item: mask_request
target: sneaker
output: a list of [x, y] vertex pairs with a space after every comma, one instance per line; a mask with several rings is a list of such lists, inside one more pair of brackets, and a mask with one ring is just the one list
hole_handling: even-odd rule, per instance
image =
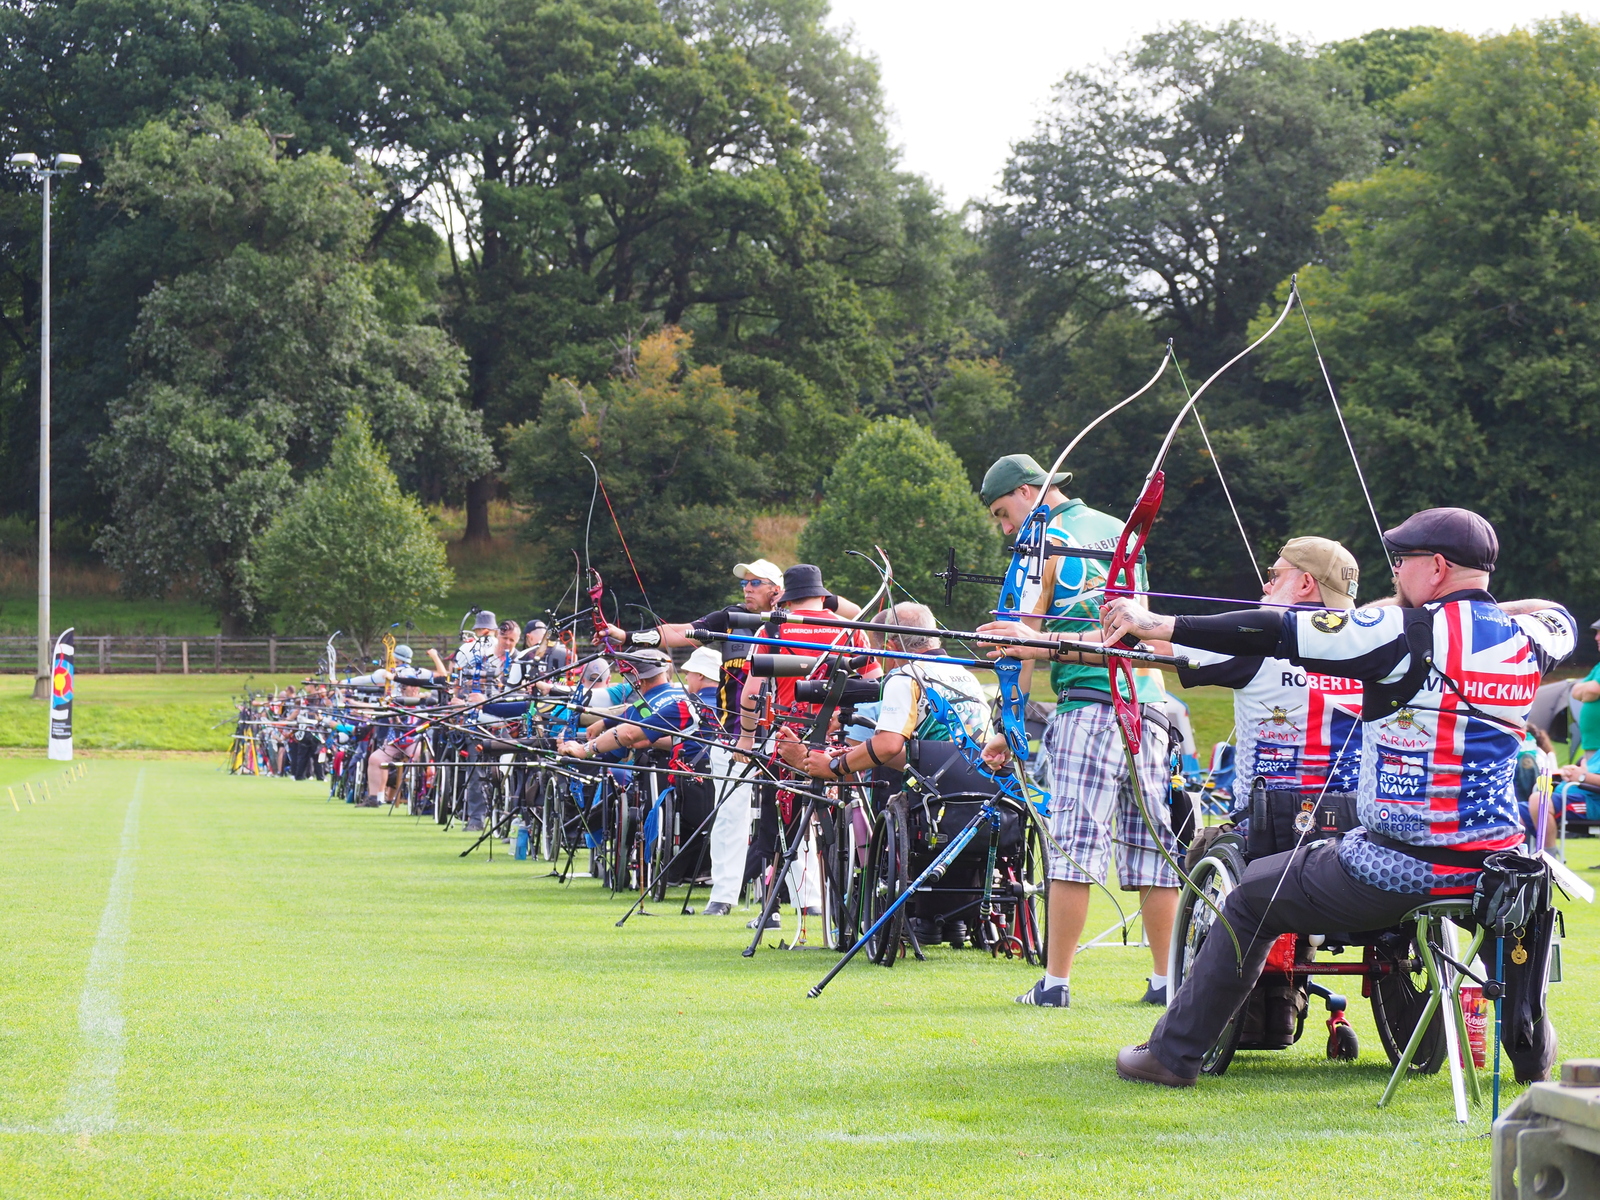
[[700, 915], [707, 916], [728, 916], [731, 912], [731, 907], [728, 903], [712, 901], [703, 908]]
[[1168, 995], [1168, 988], [1164, 985], [1158, 989], [1149, 984], [1147, 978], [1147, 989], [1142, 999], [1142, 1003], [1163, 1007], [1167, 1007]]
[[[765, 927], [767, 929], [781, 929], [781, 919], [779, 913], [773, 912]], [[747, 923], [746, 928], [753, 930], [759, 928], [760, 915], [759, 913]]]
[[1016, 998], [1016, 1003], [1030, 1006], [1070, 1008], [1070, 989], [1068, 985], [1060, 985], [1050, 988], [1046, 988], [1042, 977], [1031, 989]]
[[382, 807], [382, 800], [369, 796], [356, 802], [356, 807], [371, 808]]

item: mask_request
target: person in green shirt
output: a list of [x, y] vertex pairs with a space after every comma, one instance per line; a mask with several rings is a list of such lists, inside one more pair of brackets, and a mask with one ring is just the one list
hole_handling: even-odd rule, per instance
[[[1587, 758], [1600, 749], [1600, 663], [1597, 664], [1584, 679], [1574, 684], [1571, 694], [1572, 699], [1583, 702], [1577, 714], [1583, 752]], [[1596, 632], [1596, 643], [1600, 647], [1600, 620], [1589, 627]]]
[[[1051, 780], [1047, 960], [1045, 976], [1016, 1001], [1033, 1006], [1068, 1007], [1070, 970], [1086, 920], [1092, 884], [1106, 882], [1115, 844], [1119, 879], [1124, 890], [1140, 892], [1141, 912], [1154, 964], [1144, 1002], [1165, 1005], [1169, 942], [1177, 904], [1177, 876], [1156, 846], [1178, 853], [1164, 804], [1152, 805], [1152, 829], [1138, 811], [1112, 703], [1108, 673], [1102, 657], [1083, 653], [1078, 662], [1052, 664], [1050, 680], [1058, 702], [1045, 730], [1041, 751], [1049, 756]], [[1014, 537], [1042, 498], [1052, 511], [1046, 535], [1049, 544], [1109, 552], [1115, 548], [1125, 523], [1063, 493], [1069, 472], [1050, 477], [1031, 455], [1013, 454], [994, 462], [982, 481], [981, 498], [1005, 535]], [[983, 628], [1024, 636], [1040, 628], [1098, 643], [1098, 621], [1108, 564], [1104, 558], [1048, 556], [1040, 580], [1029, 584], [1021, 603], [1025, 624], [1004, 620]], [[1136, 768], [1146, 797], [1164, 797], [1169, 785], [1168, 722], [1160, 706], [1165, 697], [1158, 676], [1138, 675], [1136, 690], [1147, 725]], [[991, 766], [1003, 765], [1010, 753], [1004, 737], [995, 737], [983, 752]], [[1024, 663], [1023, 694], [1031, 687], [1031, 664]], [[1136, 586], [1147, 587], [1143, 565], [1137, 565]]]

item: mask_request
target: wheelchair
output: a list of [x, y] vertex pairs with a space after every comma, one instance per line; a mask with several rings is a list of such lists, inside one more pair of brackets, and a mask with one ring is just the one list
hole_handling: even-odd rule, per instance
[[[1328, 1014], [1326, 1053], [1329, 1059], [1354, 1060], [1359, 1056], [1359, 1039], [1345, 1016], [1348, 998], [1313, 980], [1312, 976], [1358, 977], [1391, 1065], [1398, 1064], [1429, 1000], [1428, 981], [1412, 927], [1398, 926], [1378, 931], [1282, 935], [1271, 949], [1260, 979], [1202, 1062], [1203, 1074], [1222, 1076], [1238, 1051], [1279, 1050], [1295, 1044], [1303, 1034], [1312, 997], [1321, 998]], [[1235, 829], [1195, 841], [1186, 866], [1191, 882], [1181, 891], [1174, 928], [1170, 987], [1175, 994], [1187, 978], [1195, 960], [1209, 937], [1228, 938], [1214, 908], [1220, 910], [1251, 860], [1340, 835], [1357, 825], [1352, 796], [1265, 790], [1258, 780], [1250, 795], [1248, 837]], [[1424, 1033], [1410, 1070], [1425, 1074], [1437, 1073], [1445, 1061], [1446, 1043], [1443, 1012], [1436, 1012]], [[1327, 961], [1318, 955], [1337, 958], [1352, 950], [1360, 953], [1359, 961]]]
[[981, 829], [937, 878], [922, 886], [863, 948], [871, 961], [890, 967], [910, 947], [919, 957], [922, 946], [941, 940], [957, 950], [966, 946], [1042, 964], [1045, 944], [1041, 895], [1046, 863], [1042, 838], [1021, 804], [997, 792], [996, 785], [965, 761], [953, 743], [914, 739], [908, 743], [904, 785], [873, 813], [858, 872], [849, 890], [852, 897], [846, 928], [870, 928], [931, 864], [940, 851], [993, 798], [999, 811], [998, 828]]

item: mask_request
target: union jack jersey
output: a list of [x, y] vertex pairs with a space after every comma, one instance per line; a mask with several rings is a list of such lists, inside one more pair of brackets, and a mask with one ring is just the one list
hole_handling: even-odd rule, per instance
[[1358, 781], [1362, 742], [1360, 716], [1363, 684], [1346, 676], [1313, 672], [1281, 658], [1221, 655], [1206, 650], [1183, 650], [1199, 667], [1178, 669], [1184, 687], [1215, 685], [1234, 689], [1237, 772], [1242, 792], [1256, 776], [1264, 779], [1269, 790], [1354, 793]]
[[[1527, 616], [1507, 616], [1485, 591], [1457, 592], [1416, 609], [1389, 607], [1285, 613], [1280, 650], [1310, 670], [1348, 673], [1366, 682], [1363, 741], [1356, 805], [1363, 827], [1344, 837], [1340, 853], [1345, 868], [1357, 879], [1395, 893], [1466, 895], [1475, 884], [1476, 868], [1429, 863], [1366, 839], [1365, 830], [1414, 846], [1485, 852], [1520, 846], [1523, 833], [1513, 782], [1523, 728], [1542, 674], [1573, 653], [1577, 624], [1564, 608], [1549, 608]], [[1412, 644], [1431, 653], [1431, 665], [1413, 662]]]

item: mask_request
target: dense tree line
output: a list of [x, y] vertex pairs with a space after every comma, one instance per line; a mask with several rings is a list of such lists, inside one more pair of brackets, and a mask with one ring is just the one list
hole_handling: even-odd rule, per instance
[[[920, 583], [951, 542], [990, 563], [995, 550], [948, 491], [954, 463], [974, 483], [995, 455], [1025, 448], [1044, 458], [1151, 373], [1170, 337], [1190, 388], [1246, 344], [1296, 272], [1384, 519], [1422, 503], [1468, 503], [1519, 532], [1503, 585], [1600, 607], [1600, 582], [1572, 539], [1587, 520], [1588, 439], [1596, 423], [1588, 341], [1594, 153], [1583, 133], [1600, 115], [1598, 33], [1575, 18], [1482, 42], [1432, 29], [1380, 31], [1334, 46], [1304, 46], [1248, 23], [1161, 29], [1101, 69], [1067, 75], [1034, 135], [1015, 146], [998, 203], [960, 211], [895, 163], [874, 64], [827, 28], [824, 0], [373, 0], [361, 6], [58, 1], [0, 9], [0, 108], [11, 148], [82, 152], [86, 169], [61, 190], [56, 219], [56, 505], [69, 535], [97, 546], [134, 590], [197, 587], [233, 629], [267, 618], [256, 558], [264, 531], [328, 462], [336, 431], [360, 408], [406, 491], [467, 505], [467, 536], [486, 537], [489, 498], [505, 493], [529, 506], [533, 582], [547, 604], [571, 581], [570, 546], [583, 545], [623, 598], [674, 614], [719, 598], [711, 563], [749, 552], [754, 511], [820, 505], [819, 526], [869, 538], [877, 506]], [[1210, 392], [1169, 458], [1169, 502], [1151, 547], [1153, 574], [1172, 590], [1248, 596], [1256, 559], [1294, 532], [1349, 538], [1378, 591], [1382, 560], [1303, 325], [1294, 325]], [[0, 189], [0, 513], [31, 512], [38, 312], [38, 199], [15, 174]], [[1095, 433], [1069, 465], [1086, 500], [1123, 512], [1184, 394], [1178, 371]], [[883, 470], [916, 462], [938, 477], [939, 513], [919, 524], [886, 499]], [[590, 516], [595, 491], [583, 454], [596, 461], [621, 528]]]

